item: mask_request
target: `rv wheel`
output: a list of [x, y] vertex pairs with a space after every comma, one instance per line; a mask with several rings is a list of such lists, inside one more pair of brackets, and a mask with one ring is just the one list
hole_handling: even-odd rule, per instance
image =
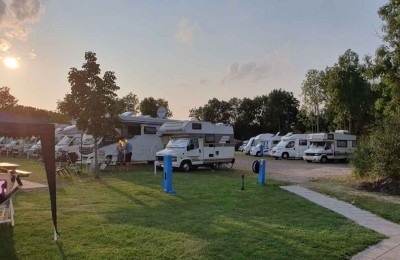
[[327, 162], [327, 158], [328, 157], [325, 156], [321, 157], [320, 162], [322, 163], [326, 163]]
[[259, 157], [260, 155], [260, 153], [258, 151], [256, 154], [256, 157]]
[[191, 168], [191, 163], [188, 161], [184, 161], [183, 163], [182, 161], [181, 168], [180, 166], [181, 171], [185, 172], [189, 172]]
[[282, 156], [283, 159], [288, 159], [289, 156], [288, 153], [283, 153]]
[[220, 165], [219, 163], [215, 163], [212, 165], [212, 169], [217, 170], [219, 169]]

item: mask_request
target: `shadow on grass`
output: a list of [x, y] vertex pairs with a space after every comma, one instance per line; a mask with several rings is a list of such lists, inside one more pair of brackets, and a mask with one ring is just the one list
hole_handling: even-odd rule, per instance
[[0, 236], [0, 259], [18, 259], [15, 250], [14, 246], [13, 233], [13, 228], [10, 226], [4, 224], [0, 224], [0, 233], [2, 233], [2, 236]]
[[[105, 216], [111, 225], [120, 225], [133, 227], [144, 227], [152, 230], [156, 229], [160, 236], [164, 234], [179, 236], [185, 234], [208, 242], [199, 252], [203, 257], [210, 258], [230, 257], [237, 258], [289, 257], [312, 258], [319, 256], [338, 258], [346, 258], [371, 244], [377, 242], [375, 234], [359, 227], [342, 217], [321, 208], [311, 203], [279, 189], [276, 184], [268, 184], [262, 187], [256, 184], [256, 179], [252, 179], [246, 191], [239, 192], [239, 183], [237, 178], [226, 178], [225, 173], [216, 175], [212, 179], [209, 172], [202, 172], [196, 175], [186, 174], [176, 174], [176, 196], [165, 195], [160, 203], [144, 207], [137, 207], [129, 205], [122, 205], [107, 212]], [[121, 178], [132, 183], [150, 188], [157, 187], [147, 178], [121, 175], [115, 178]], [[112, 191], [125, 196], [131, 196], [112, 187]], [[153, 200], [161, 200], [156, 195]]]

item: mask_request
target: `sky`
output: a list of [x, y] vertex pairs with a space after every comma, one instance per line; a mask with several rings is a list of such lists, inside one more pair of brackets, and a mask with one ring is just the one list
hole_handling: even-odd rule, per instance
[[86, 50], [95, 52], [103, 73], [110, 70], [115, 72], [120, 89], [117, 93], [120, 98], [132, 91], [141, 100], [146, 97], [163, 98], [167, 100], [175, 119], [189, 119], [189, 109], [205, 105], [213, 97], [226, 101], [233, 97], [248, 98], [267, 94], [274, 89], [280, 88], [293, 93], [301, 101], [301, 85], [308, 69], [324, 69], [335, 64], [340, 56], [349, 48], [358, 53], [361, 58], [367, 55], [373, 55], [376, 49], [382, 42], [380, 38], [382, 22], [376, 11], [388, 1], [380, 0], [227, 0], [179, 0], [169, 1], [137, 0], [0, 0], [0, 86], [9, 86], [11, 94], [19, 100], [19, 104], [52, 110], [57, 109], [57, 100], [61, 100], [71, 90], [67, 78], [70, 67], [81, 68]]

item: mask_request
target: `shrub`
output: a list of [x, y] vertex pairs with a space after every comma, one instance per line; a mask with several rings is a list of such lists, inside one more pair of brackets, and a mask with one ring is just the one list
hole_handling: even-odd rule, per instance
[[373, 127], [369, 135], [361, 139], [357, 149], [352, 158], [351, 163], [353, 167], [353, 174], [359, 177], [371, 176], [380, 177], [388, 177], [394, 179], [400, 179], [400, 115], [395, 115], [385, 119], [381, 122]]

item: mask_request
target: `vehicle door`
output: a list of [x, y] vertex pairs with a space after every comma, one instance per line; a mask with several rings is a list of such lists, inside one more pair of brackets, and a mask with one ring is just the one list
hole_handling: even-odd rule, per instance
[[187, 157], [191, 159], [193, 164], [193, 162], [198, 162], [203, 160], [202, 145], [203, 139], [199, 138], [190, 138], [187, 148]]
[[334, 143], [328, 142], [327, 142], [324, 147], [324, 152], [328, 157], [329, 159], [333, 159], [335, 156], [335, 147]]
[[304, 153], [304, 151], [308, 149], [308, 143], [306, 139], [298, 139], [298, 144], [296, 150], [296, 157], [299, 158], [303, 157]]
[[294, 141], [289, 141], [286, 146], [285, 149], [285, 150], [289, 155], [289, 157], [296, 157], [295, 141], [293, 140]]

